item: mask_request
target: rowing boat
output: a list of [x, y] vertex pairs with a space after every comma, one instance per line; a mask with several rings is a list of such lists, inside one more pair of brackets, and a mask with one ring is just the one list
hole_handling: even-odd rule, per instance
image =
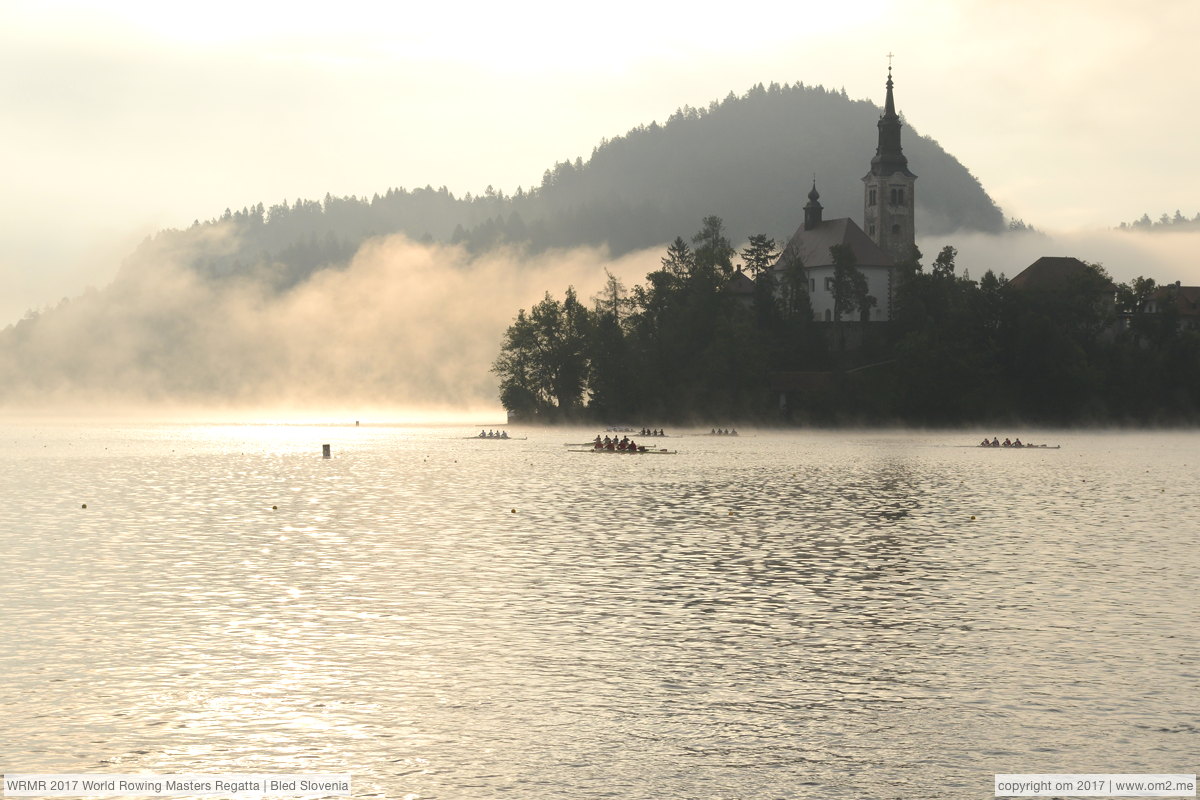
[[[587, 441], [589, 442], [575, 443], [564, 443], [564, 447], [590, 448], [589, 449], [593, 447], [595, 443], [594, 441]], [[645, 437], [648, 438], [665, 438], [663, 437]]]
[[622, 450], [602, 448], [600, 449], [591, 448], [589, 449], [583, 449], [569, 450], [566, 452], [579, 453], [611, 454], [624, 455], [656, 455], [677, 454], [678, 450], [669, 450], [665, 448], [655, 449], [648, 448], [643, 450]]
[[1023, 444], [1019, 446], [1013, 445], [1003, 446], [1005, 445], [985, 445], [980, 444], [972, 446], [962, 446], [965, 447], [970, 447], [978, 449], [1003, 450], [1050, 449], [1061, 449], [1061, 445], [1045, 445]]

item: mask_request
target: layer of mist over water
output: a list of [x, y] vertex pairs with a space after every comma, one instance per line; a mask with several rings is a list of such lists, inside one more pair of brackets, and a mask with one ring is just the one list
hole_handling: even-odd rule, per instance
[[1060, 451], [967, 448], [978, 436], [918, 433], [743, 432], [738, 438], [691, 435], [645, 441], [679, 454], [632, 457], [568, 452], [595, 430], [531, 429], [506, 442], [468, 439], [478, 428], [278, 425], [8, 425], [2, 427], [0, 539], [5, 555], [0, 601], [8, 642], [0, 653], [0, 766], [10, 772], [352, 772], [358, 798], [775, 797], [851, 798], [989, 797], [996, 772], [1193, 772], [1199, 730], [1196, 620], [1199, 434], [1038, 433]]
[[[661, 250], [633, 253], [614, 260], [604, 249], [578, 248], [530, 255], [517, 248], [498, 248], [473, 258], [461, 247], [418, 244], [400, 236], [370, 238], [343, 269], [323, 269], [285, 290], [274, 284], [272, 267], [261, 266], [236, 277], [208, 278], [188, 265], [206, 251], [162, 246], [129, 265], [120, 278], [102, 291], [92, 291], [0, 333], [0, 405], [25, 409], [159, 407], [165, 404], [267, 408], [356, 406], [467, 408], [497, 404], [496, 377], [489, 371], [518, 310], [531, 308], [549, 291], [558, 299], [573, 285], [585, 304], [604, 287], [609, 273], [629, 287], [660, 266]], [[209, 247], [220, 253], [221, 230], [213, 230]]]

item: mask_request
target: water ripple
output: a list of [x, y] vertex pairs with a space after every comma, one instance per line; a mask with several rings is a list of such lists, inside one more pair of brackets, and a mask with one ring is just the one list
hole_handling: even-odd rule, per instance
[[968, 796], [997, 772], [1077, 771], [1184, 772], [1194, 758], [1196, 673], [1197, 485], [1194, 434], [1060, 435], [1062, 451], [1000, 452], [954, 446], [958, 437], [934, 434], [785, 434], [672, 440], [677, 456], [627, 458], [565, 453], [560, 442], [590, 439], [591, 431], [531, 431], [529, 440], [481, 443], [438, 429], [147, 425], [138, 427], [10, 426], [8, 460], [0, 466], [0, 533], [7, 557], [0, 595], [10, 646], [0, 651], [0, 743], [10, 769], [53, 771], [353, 772], [357, 796], [427, 798]]

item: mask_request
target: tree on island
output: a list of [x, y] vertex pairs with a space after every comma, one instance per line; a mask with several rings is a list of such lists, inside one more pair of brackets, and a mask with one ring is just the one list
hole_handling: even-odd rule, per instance
[[748, 244], [741, 252], [744, 268], [751, 276], [755, 278], [769, 269], [773, 264], [779, 255], [775, 240], [763, 234], [756, 234], [749, 237]]
[[[647, 280], [627, 291], [611, 276], [588, 309], [569, 288], [562, 303], [547, 296], [530, 311], [519, 311], [494, 365], [504, 406], [518, 418], [551, 421], [581, 417], [673, 421], [708, 419], [778, 419], [777, 376], [841, 375], [805, 393], [799, 411], [812, 421], [953, 424], [1013, 418], [1052, 424], [1085, 421], [1200, 421], [1200, 332], [1184, 326], [1179, 311], [1186, 299], [1174, 286], [1160, 287], [1145, 277], [1117, 287], [1097, 263], [1049, 287], [1017, 286], [988, 270], [977, 283], [958, 267], [955, 247], [944, 246], [926, 271], [917, 254], [898, 271], [891, 323], [864, 322], [874, 301], [849, 249], [833, 248], [836, 323], [815, 321], [803, 266], [793, 259], [780, 270], [758, 269], [753, 295], [728, 290], [732, 262], [720, 219], [707, 217], [692, 246], [677, 236]], [[756, 236], [743, 253], [744, 264], [764, 263], [749, 253], [769, 251], [769, 238]], [[854, 347], [831, 349], [851, 326], [859, 326]]]
[[587, 346], [591, 319], [587, 310], [578, 302], [574, 288], [568, 288], [564, 301], [560, 303], [547, 294], [528, 314], [522, 309], [506, 332], [500, 355], [493, 368], [500, 377], [501, 403], [514, 414], [541, 419], [567, 419], [578, 414], [583, 404], [583, 395], [588, 369]]
[[868, 294], [869, 290], [867, 279], [857, 267], [857, 259], [851, 247], [845, 244], [837, 244], [830, 247], [830, 253], [834, 266], [832, 293], [834, 302], [833, 315], [835, 323], [842, 323], [843, 314], [858, 313], [861, 321], [866, 322], [869, 318], [870, 309], [876, 304], [876, 299]]

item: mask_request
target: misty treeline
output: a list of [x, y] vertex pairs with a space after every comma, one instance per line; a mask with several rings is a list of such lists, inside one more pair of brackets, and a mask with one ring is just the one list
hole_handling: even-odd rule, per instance
[[473, 257], [454, 247], [422, 244], [396, 235], [370, 240], [343, 269], [325, 269], [283, 292], [268, 274], [217, 278], [191, 269], [194, 253], [163, 248], [154, 253], [153, 268], [120, 275], [106, 288], [89, 290], [0, 331], [0, 406], [39, 408], [130, 408], [175, 406], [282, 409], [286, 407], [495, 408], [496, 384], [488, 369], [513, 308], [539, 294], [542, 286], [565, 284], [598, 286], [606, 263], [625, 274], [642, 274], [650, 263], [630, 255], [632, 266], [585, 249], [538, 257], [500, 251]]
[[[490, 186], [481, 193], [457, 197], [445, 187], [395, 188], [371, 197], [336, 197], [243, 207], [184, 230], [161, 231], [145, 248], [195, 252], [192, 267], [205, 274], [220, 276], [267, 270], [280, 288], [292, 287], [317, 270], [342, 265], [370, 236], [400, 233], [420, 242], [460, 244], [473, 254], [504, 244], [519, 245], [532, 253], [579, 246], [607, 246], [614, 257], [663, 243], [714, 209], [721, 213], [730, 237], [739, 242], [760, 229], [781, 237], [794, 230], [794, 214], [816, 172], [826, 209], [835, 217], [862, 208], [861, 179], [877, 146], [878, 106], [819, 86], [770, 84], [701, 108], [681, 107], [663, 124], [646, 124], [596, 146], [589, 159], [563, 160], [544, 172], [541, 183], [509, 194]], [[911, 161], [922, 165], [917, 207], [923, 231], [935, 235], [962, 229], [996, 233], [1004, 230], [1004, 216], [968, 170], [930, 138], [910, 134], [904, 142]], [[147, 261], [135, 252], [129, 268]]]
[[1200, 230], [1200, 211], [1192, 218], [1185, 217], [1178, 208], [1173, 215], [1162, 213], [1157, 220], [1152, 220], [1148, 213], [1144, 214], [1140, 219], [1130, 223], [1122, 222], [1119, 226], [1119, 230], [1150, 231], [1190, 231]]
[[[1152, 279], [1141, 278], [1116, 287], [1100, 264], [1053, 290], [1014, 287], [989, 270], [976, 282], [957, 263], [957, 250], [946, 245], [926, 269], [920, 256], [900, 268], [892, 323], [853, 322], [878, 299], [864, 296], [862, 277], [846, 253], [833, 253], [845, 321], [815, 322], [801, 265], [793, 262], [779, 277], [762, 271], [778, 255], [775, 241], [759, 233], [737, 254], [717, 217], [708, 217], [690, 244], [678, 237], [644, 283], [627, 290], [611, 275], [605, 289], [585, 304], [570, 287], [561, 301], [550, 294], [528, 311], [522, 309], [506, 332], [493, 370], [499, 377], [502, 404], [517, 418], [532, 421], [594, 420], [638, 424], [765, 422], [949, 425], [1013, 421], [1052, 424], [1161, 424], [1197, 421], [1200, 416], [1200, 332], [1180, 328], [1177, 310]], [[1146, 313], [1148, 299], [1158, 296], [1164, 313]], [[779, 405], [780, 389], [790, 391], [786, 412]]]

